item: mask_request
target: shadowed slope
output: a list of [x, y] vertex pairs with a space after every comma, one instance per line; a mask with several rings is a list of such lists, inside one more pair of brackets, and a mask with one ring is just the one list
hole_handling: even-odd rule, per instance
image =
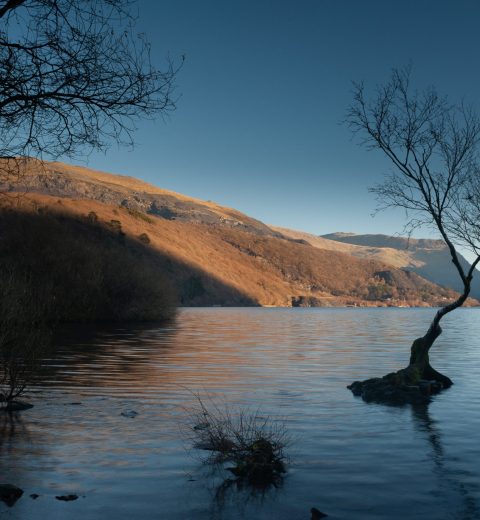
[[159, 218], [126, 208], [84, 199], [60, 199], [42, 195], [30, 194], [22, 199], [24, 207], [28, 206], [31, 213], [60, 213], [82, 222], [94, 215], [99, 224], [115, 231], [160, 259], [159, 268], [175, 288], [181, 305], [271, 305], [278, 306], [359, 305], [414, 304], [419, 305], [438, 304], [452, 297], [453, 293], [439, 288], [414, 274], [396, 270], [382, 263], [360, 259], [341, 253], [323, 250], [287, 239], [251, 233], [227, 226], [189, 222]]
[[27, 279], [30, 294], [38, 296], [47, 316], [60, 321], [147, 321], [167, 319], [173, 316], [175, 307], [180, 303], [188, 305], [198, 304], [214, 299], [223, 305], [256, 305], [255, 301], [239, 290], [225, 284], [196, 266], [156, 250], [148, 245], [146, 235], [135, 237], [125, 233], [119, 220], [103, 221], [93, 210], [86, 214], [74, 213], [58, 203], [50, 206], [25, 198], [15, 211], [7, 210], [0, 211], [0, 266], [4, 275], [9, 274], [15, 279]]

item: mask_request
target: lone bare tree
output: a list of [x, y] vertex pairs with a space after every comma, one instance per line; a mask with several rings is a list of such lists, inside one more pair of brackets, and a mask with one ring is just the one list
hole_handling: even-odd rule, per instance
[[[0, 155], [9, 158], [23, 156], [54, 159], [63, 156], [83, 155], [92, 149], [104, 149], [112, 142], [131, 143], [136, 119], [166, 113], [175, 108], [175, 100], [172, 95], [177, 68], [169, 59], [163, 72], [155, 68], [150, 61], [149, 46], [144, 37], [135, 32], [135, 0], [0, 0]], [[0, 174], [0, 180], [7, 181], [14, 169], [20, 169], [20, 163], [11, 160], [6, 162]]]
[[[395, 207], [405, 209], [409, 218], [407, 226], [411, 230], [424, 225], [434, 227], [448, 247], [453, 265], [463, 283], [463, 291], [457, 299], [437, 311], [425, 335], [413, 341], [409, 365], [402, 370], [379, 379], [356, 382], [349, 387], [354, 393], [367, 399], [407, 401], [416, 399], [416, 393], [410, 390], [422, 380], [436, 381], [434, 388], [441, 389], [452, 385], [453, 381], [430, 366], [429, 352], [434, 342], [442, 332], [440, 321], [448, 313], [463, 305], [470, 293], [472, 279], [480, 259], [480, 165], [479, 161], [480, 121], [474, 110], [464, 104], [456, 105], [439, 95], [433, 87], [420, 91], [412, 89], [410, 68], [393, 71], [389, 80], [370, 97], [366, 96], [363, 84], [354, 84], [353, 101], [347, 113], [346, 123], [361, 139], [361, 143], [369, 149], [381, 150], [393, 164], [393, 172], [380, 184], [371, 189], [377, 196], [382, 208]], [[459, 260], [458, 247], [467, 248], [474, 256], [468, 269], [464, 269]]]

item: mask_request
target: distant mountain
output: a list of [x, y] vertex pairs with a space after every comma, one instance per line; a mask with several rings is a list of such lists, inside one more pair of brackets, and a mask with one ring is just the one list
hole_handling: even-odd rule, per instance
[[[452, 263], [448, 248], [442, 240], [395, 237], [379, 234], [358, 235], [349, 233], [335, 233], [322, 235], [321, 239], [362, 247], [349, 249], [352, 255], [365, 258], [370, 254], [375, 258], [380, 258], [390, 264], [416, 273], [436, 284], [456, 290], [462, 290], [461, 281]], [[473, 281], [472, 288], [472, 296], [480, 299], [480, 272], [477, 276]], [[461, 265], [468, 269], [468, 262], [460, 255]], [[323, 247], [328, 248], [323, 241]]]
[[[416, 264], [412, 257], [411, 252], [385, 247], [371, 247], [356, 245], [342, 241], [338, 241], [300, 231], [279, 227], [271, 227], [276, 231], [286, 237], [297, 240], [302, 241], [320, 249], [341, 252], [359, 258], [370, 259], [382, 262], [396, 268], [404, 268]], [[338, 234], [343, 236], [348, 234]]]
[[409, 250], [414, 251], [419, 249], [438, 250], [442, 250], [447, 248], [442, 240], [428, 239], [418, 239], [395, 236], [391, 236], [382, 234], [369, 234], [361, 235], [350, 233], [338, 232], [336, 233], [322, 235], [322, 238], [345, 243], [370, 247], [389, 248], [400, 250]]
[[[90, 221], [118, 232], [119, 240], [138, 240], [158, 256], [158, 264], [176, 289], [181, 305], [266, 305], [276, 306], [441, 305], [455, 297], [454, 292], [438, 286], [415, 273], [400, 269], [410, 258], [405, 252], [391, 248], [359, 246], [302, 234], [298, 236], [273, 228], [236, 210], [158, 188], [131, 177], [110, 174], [60, 163], [46, 163], [41, 166], [37, 161], [29, 160], [23, 175], [3, 188], [12, 194], [20, 193], [19, 204], [13, 208], [17, 211], [65, 214], [85, 222]], [[323, 242], [331, 247], [322, 247]]]

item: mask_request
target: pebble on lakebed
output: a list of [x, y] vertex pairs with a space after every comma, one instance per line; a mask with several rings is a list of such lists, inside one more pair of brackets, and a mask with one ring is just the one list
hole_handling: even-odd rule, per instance
[[312, 507], [310, 511], [311, 511], [311, 520], [319, 520], [328, 516], [326, 513], [324, 513], [316, 508], [314, 507]]

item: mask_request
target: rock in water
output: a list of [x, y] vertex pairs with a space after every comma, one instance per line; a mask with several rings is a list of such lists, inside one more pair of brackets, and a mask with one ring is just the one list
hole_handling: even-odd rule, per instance
[[121, 416], [129, 418], [135, 418], [138, 414], [139, 413], [133, 410], [129, 410], [121, 413]]
[[392, 373], [380, 378], [373, 378], [363, 381], [356, 381], [347, 387], [356, 396], [361, 397], [364, 401], [397, 406], [408, 404], [428, 404], [431, 400], [431, 396], [440, 392], [443, 388], [442, 383], [437, 381], [420, 380], [416, 384], [404, 383], [396, 377], [398, 373]]
[[324, 513], [317, 509], [318, 508], [313, 507], [310, 511], [311, 511], [311, 520], [319, 520], [328, 516], [328, 515]]
[[63, 495], [54, 497], [58, 500], [63, 501], [73, 501], [78, 499], [78, 495], [74, 494], [71, 494], [67, 495]]
[[23, 490], [13, 485], [9, 484], [0, 484], [0, 500], [7, 504], [9, 507], [13, 506], [18, 499], [23, 495]]

